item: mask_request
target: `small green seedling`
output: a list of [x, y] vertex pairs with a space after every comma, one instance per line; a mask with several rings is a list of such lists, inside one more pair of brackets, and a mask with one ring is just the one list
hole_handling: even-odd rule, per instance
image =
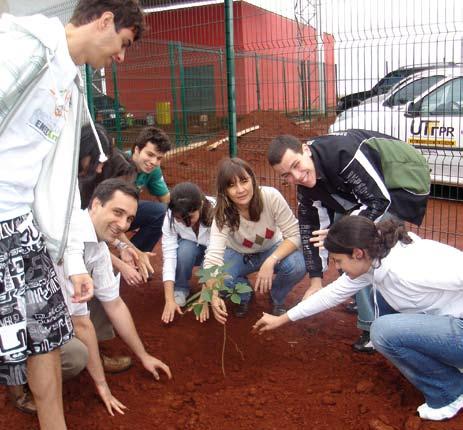
[[[216, 290], [222, 298], [229, 299], [236, 304], [240, 304], [241, 300], [240, 294], [251, 292], [252, 288], [248, 285], [244, 283], [238, 283], [231, 287], [225, 286], [225, 280], [231, 276], [225, 271], [230, 265], [215, 265], [205, 269], [200, 269], [198, 273], [200, 277], [199, 282], [204, 285], [210, 280], [215, 280], [215, 285], [211, 288], [205, 288], [190, 297], [186, 304], [187, 308], [192, 308], [196, 316], [200, 315], [204, 306], [208, 306], [212, 301], [213, 294]], [[225, 349], [227, 337], [226, 323], [223, 326], [223, 340], [221, 360], [222, 370], [224, 377], [226, 377], [225, 366]], [[240, 354], [244, 361], [244, 355], [235, 342], [231, 339], [235, 345], [235, 347]]]
[[198, 272], [200, 277], [199, 282], [203, 284], [212, 279], [216, 281], [214, 287], [210, 288], [205, 288], [201, 291], [191, 296], [187, 302], [186, 306], [193, 309], [196, 316], [200, 315], [203, 309], [203, 306], [208, 306], [212, 302], [213, 292], [217, 291], [222, 298], [229, 299], [236, 304], [240, 304], [241, 300], [240, 294], [251, 292], [252, 288], [248, 285], [244, 283], [238, 283], [231, 287], [227, 287], [225, 284], [225, 280], [231, 276], [225, 271], [230, 265], [215, 265], [206, 269], [202, 268]]

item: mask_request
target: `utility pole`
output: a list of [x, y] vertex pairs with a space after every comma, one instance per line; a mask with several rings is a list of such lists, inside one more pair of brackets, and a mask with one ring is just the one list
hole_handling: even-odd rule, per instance
[[[321, 14], [321, 0], [295, 0], [294, 14], [297, 25], [297, 35], [300, 54], [303, 54], [307, 47], [311, 45], [305, 40], [306, 28], [309, 26], [315, 29], [316, 38], [315, 43], [318, 78], [318, 85], [319, 109], [322, 114], [326, 113], [325, 77], [324, 64], [324, 51], [323, 34]], [[307, 80], [309, 85], [312, 78], [307, 72]], [[310, 99], [308, 102], [310, 107], [311, 102]]]

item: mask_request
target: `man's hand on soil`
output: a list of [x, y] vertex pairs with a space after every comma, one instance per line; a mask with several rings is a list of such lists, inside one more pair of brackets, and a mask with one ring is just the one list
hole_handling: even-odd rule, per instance
[[276, 316], [263, 312], [262, 318], [255, 323], [253, 327], [253, 331], [257, 331], [260, 334], [266, 331], [273, 330], [281, 326], [290, 321], [286, 313], [280, 316]]
[[88, 273], [83, 274], [71, 275], [70, 279], [73, 285], [74, 290], [74, 294], [72, 297], [72, 303], [82, 303], [90, 300], [93, 296], [94, 288], [92, 279]]
[[129, 264], [122, 262], [120, 265], [119, 269], [122, 276], [126, 283], [131, 286], [135, 286], [141, 284], [143, 281], [142, 275], [138, 272], [138, 270]]
[[164, 363], [160, 360], [154, 357], [149, 354], [147, 354], [141, 358], [141, 360], [143, 365], [147, 371], [153, 374], [154, 378], [158, 381], [160, 377], [158, 370], [162, 370], [168, 377], [168, 379], [172, 379], [172, 375], [169, 367]]
[[125, 415], [123, 410], [128, 408], [123, 404], [115, 397], [112, 394], [105, 380], [104, 382], [99, 383], [95, 384], [99, 395], [106, 407], [110, 415], [114, 417], [113, 409], [119, 413]]

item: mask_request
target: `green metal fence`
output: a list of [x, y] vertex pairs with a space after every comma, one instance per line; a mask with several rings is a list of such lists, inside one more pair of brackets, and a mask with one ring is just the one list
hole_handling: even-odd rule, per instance
[[[219, 159], [230, 154], [249, 160], [254, 167], [261, 182], [278, 186], [295, 208], [295, 189], [281, 183], [266, 163], [265, 152], [269, 142], [276, 134], [289, 133], [303, 139], [326, 133], [331, 124], [347, 116], [347, 126], [378, 129], [385, 117], [391, 120], [388, 132], [408, 141], [409, 135], [402, 136], [405, 104], [386, 112], [383, 103], [388, 91], [404, 77], [404, 70], [442, 65], [457, 76], [462, 70], [449, 65], [462, 63], [463, 11], [458, 0], [356, 0], [257, 0], [229, 2], [206, 1], [198, 2], [147, 0], [141, 2], [146, 9], [148, 29], [142, 40], [129, 50], [124, 63], [105, 70], [87, 71], [89, 95], [95, 118], [106, 126], [122, 148], [130, 146], [139, 130], [147, 124], [155, 124], [167, 131], [176, 149], [164, 162], [164, 175], [170, 186], [185, 179], [197, 181], [210, 195], [214, 193], [214, 172]], [[461, 188], [438, 184], [433, 189], [436, 199], [431, 202], [425, 222], [420, 230], [423, 234], [462, 247]], [[443, 160], [433, 162], [431, 167], [445, 170], [447, 163], [461, 167], [460, 136], [463, 128], [459, 115], [452, 124], [456, 137]], [[68, 1], [44, 8], [44, 13], [67, 15], [76, 1]], [[438, 130], [451, 117], [442, 116]], [[357, 110], [340, 113], [344, 108], [357, 106]], [[457, 180], [463, 176], [460, 168], [456, 175]]]

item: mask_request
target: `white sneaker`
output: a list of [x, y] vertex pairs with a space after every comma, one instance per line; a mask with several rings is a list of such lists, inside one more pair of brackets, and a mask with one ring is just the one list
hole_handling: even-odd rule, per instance
[[459, 411], [463, 408], [463, 393], [454, 401], [448, 405], [437, 409], [429, 407], [426, 403], [423, 404], [417, 408], [420, 418], [429, 420], [438, 421], [449, 419], [457, 415]]
[[181, 307], [185, 306], [186, 304], [187, 293], [182, 290], [174, 290], [174, 297], [175, 303]]

